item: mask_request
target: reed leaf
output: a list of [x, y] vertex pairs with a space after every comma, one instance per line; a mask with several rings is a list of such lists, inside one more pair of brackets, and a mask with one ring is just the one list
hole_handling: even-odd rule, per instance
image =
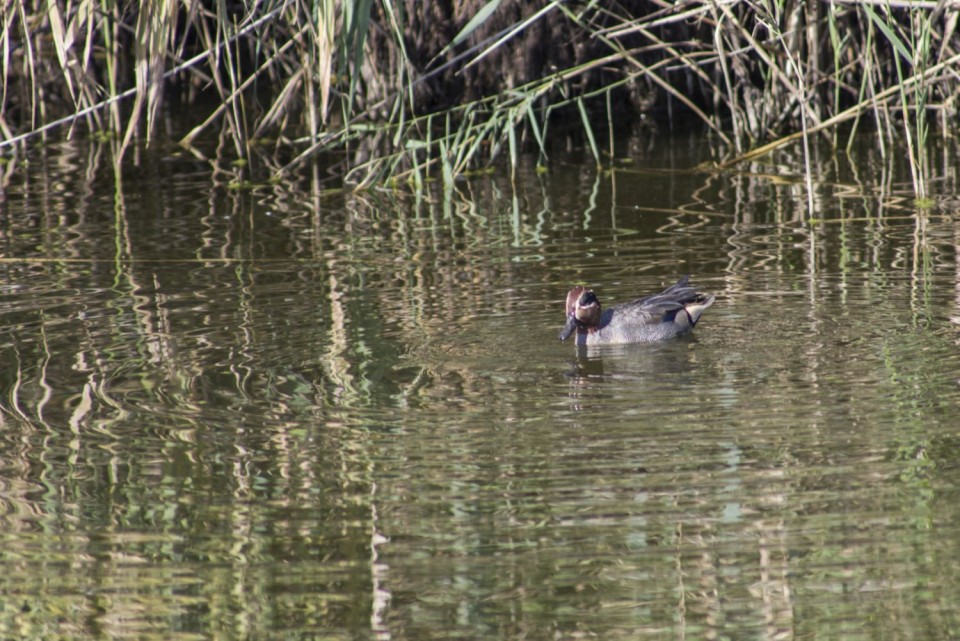
[[577, 104], [581, 117], [583, 128], [589, 142], [590, 148], [597, 166], [600, 167], [602, 164], [599, 150], [592, 129], [589, 116], [587, 112], [582, 99], [578, 99]]
[[874, 25], [884, 36], [901, 59], [906, 62], [912, 64], [913, 60], [910, 52], [907, 46], [904, 42], [892, 29], [888, 24], [886, 20], [882, 19], [872, 8], [869, 3], [863, 3], [862, 9]]
[[486, 22], [501, 4], [502, 0], [488, 0], [467, 23], [453, 39], [439, 54], [442, 55], [463, 42], [479, 27]]

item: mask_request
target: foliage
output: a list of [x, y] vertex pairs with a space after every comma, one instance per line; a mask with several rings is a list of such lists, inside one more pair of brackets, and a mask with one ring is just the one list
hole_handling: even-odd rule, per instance
[[268, 139], [295, 164], [322, 154], [339, 160], [339, 177], [356, 187], [407, 180], [415, 186], [435, 177], [448, 181], [508, 156], [513, 167], [524, 142], [532, 142], [546, 162], [550, 128], [559, 113], [580, 124], [598, 166], [615, 150], [614, 122], [644, 113], [667, 125], [692, 115], [709, 129], [719, 157], [732, 164], [815, 131], [834, 135], [840, 122], [870, 118], [884, 152], [905, 141], [918, 197], [926, 195], [926, 143], [932, 124], [947, 133], [957, 116], [958, 9], [949, 3], [892, 0], [778, 1], [595, 2], [473, 0], [461, 3], [381, 0], [147, 0], [139, 2], [100, 0], [21, 1], [4, 3], [0, 44], [4, 77], [0, 146], [7, 147], [57, 126], [83, 121], [89, 130], [115, 132], [118, 161], [132, 141], [156, 135], [164, 105], [187, 108], [195, 119], [182, 143], [189, 144], [216, 126], [242, 158], [263, 150], [256, 142]]

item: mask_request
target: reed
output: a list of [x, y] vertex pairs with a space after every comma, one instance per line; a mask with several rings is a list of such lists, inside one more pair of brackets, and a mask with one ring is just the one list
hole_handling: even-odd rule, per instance
[[934, 130], [947, 136], [956, 122], [960, 51], [956, 3], [893, 0], [771, 1], [750, 2], [706, 0], [666, 3], [632, 0], [574, 5], [555, 0], [532, 3], [475, 0], [460, 3], [407, 0], [147, 0], [140, 2], [97, 0], [24, 1], [3, 3], [0, 55], [4, 76], [0, 150], [63, 126], [113, 134], [118, 161], [127, 147], [161, 134], [163, 109], [186, 108], [194, 119], [181, 141], [188, 146], [204, 135], [225, 134], [239, 157], [264, 154], [263, 138], [287, 169], [321, 155], [339, 162], [339, 179], [357, 188], [386, 184], [420, 186], [432, 179], [447, 181], [506, 159], [514, 167], [520, 150], [533, 146], [546, 166], [551, 151], [549, 130], [561, 121], [577, 123], [598, 166], [617, 155], [615, 123], [642, 113], [668, 127], [692, 116], [707, 128], [724, 164], [742, 162], [778, 145], [819, 134], [840, 145], [838, 124], [852, 120], [857, 134], [869, 122], [884, 153], [905, 146], [918, 199], [929, 192], [925, 146]]

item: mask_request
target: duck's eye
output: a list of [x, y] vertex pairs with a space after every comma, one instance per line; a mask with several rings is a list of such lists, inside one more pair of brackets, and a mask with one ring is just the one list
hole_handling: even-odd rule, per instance
[[598, 300], [595, 294], [591, 291], [587, 289], [581, 296], [578, 302], [578, 307], [587, 307], [593, 305], [598, 304]]

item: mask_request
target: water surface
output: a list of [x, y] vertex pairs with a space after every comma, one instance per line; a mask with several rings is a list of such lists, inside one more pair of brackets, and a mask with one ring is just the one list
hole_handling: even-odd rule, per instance
[[[119, 177], [83, 142], [36, 150], [27, 165], [7, 168], [2, 204], [0, 300], [0, 568], [0, 636], [37, 638], [263, 638], [326, 639], [577, 638], [752, 638], [943, 639], [957, 629], [960, 469], [957, 465], [960, 404], [956, 167], [942, 166], [932, 209], [913, 206], [904, 169], [866, 149], [818, 163], [814, 211], [808, 211], [799, 158], [786, 153], [738, 173], [697, 173], [701, 142], [682, 138], [633, 147], [631, 162], [599, 176], [576, 158], [557, 160], [547, 175], [483, 176], [423, 194], [321, 192], [309, 179], [237, 190], [242, 170], [211, 166], [172, 148], [145, 152]], [[691, 337], [669, 343], [580, 350], [557, 341], [565, 292], [573, 282], [591, 283], [605, 305], [655, 291], [685, 273], [718, 298]]]

